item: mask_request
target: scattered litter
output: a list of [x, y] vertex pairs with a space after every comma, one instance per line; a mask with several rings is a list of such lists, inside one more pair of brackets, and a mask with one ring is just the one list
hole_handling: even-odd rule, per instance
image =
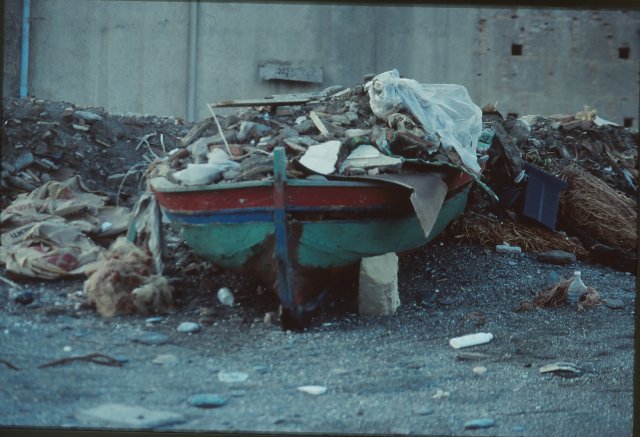
[[326, 393], [327, 391], [327, 387], [314, 385], [310, 385], [306, 386], [301, 386], [297, 388], [300, 391], [313, 395], [321, 395]]
[[477, 366], [472, 369], [472, 370], [475, 374], [480, 375], [482, 375], [487, 372], [487, 368], [483, 366]]
[[456, 349], [468, 347], [483, 344], [490, 342], [493, 338], [493, 334], [489, 333], [475, 333], [463, 336], [450, 339], [449, 343], [452, 347]]
[[542, 373], [553, 373], [565, 377], [575, 377], [579, 376], [582, 372], [574, 363], [560, 362], [556, 363], [548, 364], [540, 367], [539, 372]]
[[483, 418], [479, 419], [475, 419], [465, 422], [464, 427], [466, 429], [477, 429], [493, 427], [496, 423], [495, 419], [489, 418]]
[[522, 249], [518, 246], [512, 246], [508, 244], [498, 244], [500, 245], [496, 245], [496, 252], [501, 253], [507, 253], [518, 254], [522, 252]]
[[448, 391], [444, 391], [438, 388], [436, 391], [436, 393], [431, 397], [434, 399], [440, 399], [444, 398], [449, 397], [450, 393]]
[[232, 372], [218, 371], [218, 377], [219, 381], [227, 383], [236, 383], [243, 382], [247, 380], [249, 376], [247, 373], [239, 372]]
[[227, 401], [226, 399], [216, 394], [194, 394], [189, 399], [189, 404], [196, 407], [201, 408], [218, 408], [226, 405]]
[[110, 356], [98, 353], [88, 354], [90, 355], [81, 356], [77, 356], [65, 358], [53, 361], [39, 366], [38, 368], [42, 368], [51, 367], [64, 364], [67, 364], [71, 362], [78, 361], [92, 362], [93, 363], [102, 365], [118, 367], [122, 367], [122, 363], [118, 360]]
[[68, 346], [64, 346], [63, 349], [64, 352], [70, 352], [72, 349], [72, 347], [67, 345]]
[[223, 287], [218, 290], [217, 295], [218, 300], [224, 305], [228, 306], [232, 306], [234, 303], [234, 297], [231, 291], [228, 287]]

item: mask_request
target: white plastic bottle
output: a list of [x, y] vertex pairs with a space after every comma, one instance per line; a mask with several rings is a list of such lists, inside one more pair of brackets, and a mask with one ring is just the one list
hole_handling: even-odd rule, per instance
[[582, 280], [580, 271], [575, 271], [573, 280], [568, 288], [567, 298], [570, 305], [576, 305], [580, 297], [587, 291], [587, 287]]

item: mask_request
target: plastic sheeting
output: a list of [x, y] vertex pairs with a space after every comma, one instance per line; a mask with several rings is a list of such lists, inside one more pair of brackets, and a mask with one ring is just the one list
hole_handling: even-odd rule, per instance
[[422, 84], [412, 79], [400, 78], [398, 70], [394, 69], [377, 75], [369, 82], [365, 86], [369, 94], [371, 108], [375, 115], [385, 120], [391, 114], [407, 110], [420, 122], [427, 135], [436, 133], [440, 136], [442, 144], [445, 148], [453, 148], [457, 152], [466, 168], [475, 173], [480, 173], [480, 167], [477, 160], [476, 151], [477, 143], [482, 130], [482, 110], [472, 102], [465, 87], [460, 85], [450, 84]]

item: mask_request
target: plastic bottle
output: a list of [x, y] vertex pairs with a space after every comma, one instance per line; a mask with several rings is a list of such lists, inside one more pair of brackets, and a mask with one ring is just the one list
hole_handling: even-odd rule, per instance
[[581, 278], [581, 271], [574, 271], [574, 278], [568, 288], [567, 298], [569, 303], [573, 305], [577, 304], [579, 298], [588, 290]]

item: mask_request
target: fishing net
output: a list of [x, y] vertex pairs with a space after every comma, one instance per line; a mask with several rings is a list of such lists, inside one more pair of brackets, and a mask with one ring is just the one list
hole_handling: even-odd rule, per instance
[[566, 237], [561, 234], [537, 226], [524, 223], [517, 223], [508, 221], [502, 222], [497, 219], [472, 212], [468, 212], [460, 219], [451, 224], [451, 229], [455, 238], [472, 243], [492, 246], [506, 242], [512, 245], [520, 246], [524, 251], [541, 252], [552, 250], [561, 250], [575, 254], [577, 258], [584, 260], [588, 257], [588, 252], [576, 238]]
[[568, 188], [561, 194], [559, 215], [588, 233], [595, 239], [616, 248], [634, 252], [637, 244], [637, 215], [635, 202], [616, 189], [612, 188], [601, 180], [580, 168], [574, 165], [562, 169], [560, 177], [569, 183]]

